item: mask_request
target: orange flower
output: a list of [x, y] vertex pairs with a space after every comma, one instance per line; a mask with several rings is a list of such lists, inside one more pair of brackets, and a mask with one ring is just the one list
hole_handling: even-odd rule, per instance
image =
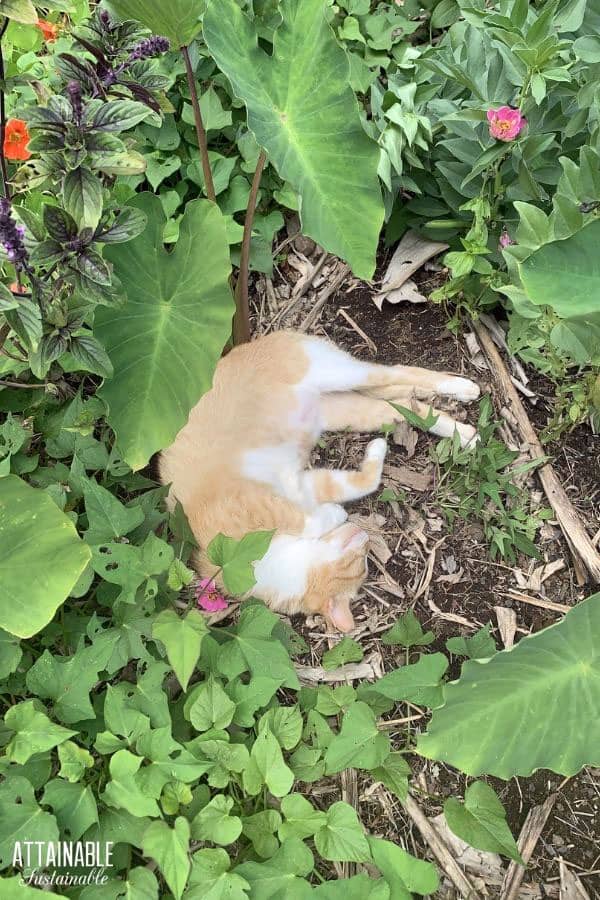
[[29, 142], [30, 138], [26, 123], [22, 120], [12, 118], [7, 121], [5, 131], [4, 144], [3, 148], [5, 157], [10, 160], [17, 160], [21, 161], [28, 160], [31, 156], [27, 146]]
[[41, 31], [46, 42], [54, 42], [57, 38], [59, 30], [57, 25], [47, 21], [39, 19], [37, 23], [37, 26]]

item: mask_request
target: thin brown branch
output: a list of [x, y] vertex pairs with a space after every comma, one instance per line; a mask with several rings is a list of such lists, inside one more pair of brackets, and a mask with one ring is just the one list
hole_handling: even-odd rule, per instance
[[[595, 583], [600, 582], [600, 556], [587, 532], [579, 515], [563, 487], [552, 465], [546, 463], [537, 470], [542, 486], [555, 514], [572, 554], [574, 562], [579, 569], [585, 568]], [[508, 406], [516, 421], [523, 440], [528, 444], [531, 459], [544, 459], [546, 455], [519, 396], [515, 388], [502, 358], [484, 324], [480, 321], [473, 321], [473, 328], [486, 355], [500, 391], [503, 404]]]
[[14, 382], [6, 380], [0, 379], [0, 386], [8, 388], [25, 389], [29, 390], [34, 389], [44, 389], [46, 386], [46, 384], [30, 384], [22, 382]]
[[460, 867], [444, 841], [435, 830], [413, 797], [409, 792], [402, 805], [420, 832], [440, 866], [456, 888], [460, 896], [466, 900], [480, 900], [480, 895], [471, 883], [466, 875]]
[[236, 309], [233, 326], [233, 340], [235, 346], [250, 341], [249, 288], [249, 264], [252, 230], [261, 178], [266, 161], [266, 151], [261, 150], [254, 175], [246, 212], [240, 262], [240, 269], [235, 291]]
[[197, 138], [200, 151], [205, 184], [206, 195], [211, 202], [216, 202], [216, 196], [208, 152], [207, 137], [202, 117], [193, 68], [189, 53], [189, 48], [184, 45], [181, 49], [184, 60], [194, 116]]

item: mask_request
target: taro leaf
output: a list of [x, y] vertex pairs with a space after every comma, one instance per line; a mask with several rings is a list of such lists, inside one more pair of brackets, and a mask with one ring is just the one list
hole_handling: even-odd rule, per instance
[[252, 589], [257, 581], [254, 574], [253, 563], [257, 562], [263, 558], [270, 546], [274, 531], [257, 531], [245, 535], [241, 540], [237, 541], [220, 533], [208, 544], [207, 553], [209, 560], [222, 570], [221, 574], [226, 590], [235, 596], [243, 595]]
[[496, 645], [491, 633], [491, 624], [489, 623], [480, 629], [473, 635], [469, 637], [460, 636], [449, 638], [446, 642], [446, 647], [449, 652], [458, 656], [465, 656], [471, 659], [487, 659], [494, 655], [497, 651]]
[[[34, 788], [24, 776], [12, 776], [5, 779], [0, 786], [0, 868], [5, 870], [12, 862], [14, 849], [17, 842], [33, 841], [54, 842], [59, 840], [59, 832], [55, 817], [40, 808], [34, 794]], [[5, 897], [2, 883], [1, 897]], [[26, 858], [24, 853], [24, 863]]]
[[243, 863], [235, 868], [235, 873], [250, 884], [250, 896], [255, 900], [269, 900], [269, 898], [297, 898], [301, 900], [310, 893], [309, 887], [302, 879], [313, 870], [314, 862], [313, 855], [308, 847], [297, 838], [288, 838], [271, 859], [258, 863], [253, 861]]
[[501, 802], [491, 787], [482, 780], [470, 785], [466, 790], [464, 804], [454, 797], [448, 798], [444, 804], [444, 814], [449, 827], [456, 835], [472, 847], [485, 851], [502, 854], [523, 865], [516, 843], [506, 821], [506, 814]]
[[435, 868], [431, 863], [416, 859], [396, 844], [379, 838], [369, 837], [368, 842], [371, 852], [373, 861], [389, 885], [390, 891], [390, 900], [412, 900], [413, 893], [424, 895], [432, 894], [438, 889], [439, 879]]
[[252, 747], [249, 762], [243, 773], [243, 781], [246, 792], [252, 796], [257, 796], [264, 784], [275, 797], [282, 797], [289, 793], [294, 781], [293, 773], [284, 761], [280, 745], [275, 737], [268, 727], [263, 727]]
[[427, 733], [419, 738], [417, 749], [424, 756], [450, 763], [469, 775], [491, 774], [506, 780], [516, 775], [527, 776], [544, 767], [562, 775], [573, 775], [586, 765], [600, 766], [600, 718], [590, 712], [600, 706], [600, 594], [595, 594], [569, 611], [560, 622], [520, 641], [514, 648], [498, 653], [488, 661], [466, 661], [460, 679], [445, 686], [445, 705], [434, 713]]
[[192, 824], [192, 837], [197, 840], [210, 841], [215, 844], [226, 845], [234, 843], [242, 832], [242, 823], [239, 817], [230, 815], [234, 802], [233, 798], [218, 793], [197, 815]]
[[372, 685], [366, 685], [365, 695], [372, 693], [381, 695], [393, 701], [408, 700], [434, 708], [443, 704], [443, 689], [440, 682], [442, 677], [448, 666], [448, 661], [444, 655], [439, 653], [421, 656], [417, 663], [403, 666], [387, 674]]
[[390, 630], [385, 633], [382, 638], [382, 643], [390, 645], [401, 645], [405, 647], [420, 646], [428, 645], [436, 639], [432, 631], [424, 632], [420, 623], [413, 611], [410, 608], [405, 614], [399, 617]]
[[282, 842], [291, 837], [295, 837], [302, 840], [313, 836], [326, 822], [326, 813], [316, 809], [312, 805], [304, 796], [298, 793], [293, 793], [281, 799], [281, 811], [284, 817], [283, 823], [279, 826], [278, 835]]
[[235, 93], [247, 106], [249, 127], [284, 181], [288, 181], [300, 196], [302, 230], [320, 245], [348, 262], [358, 277], [369, 279], [374, 273], [376, 251], [383, 218], [383, 207], [377, 173], [379, 149], [363, 130], [356, 99], [349, 84], [350, 70], [347, 56], [336, 40], [326, 18], [326, 4], [321, 0], [284, 0], [279, 7], [283, 21], [274, 34], [272, 56], [260, 47], [254, 23], [243, 14], [237, 0], [214, 0], [208, 5], [203, 24], [203, 36], [214, 59], [231, 82]]
[[389, 738], [378, 730], [375, 715], [364, 702], [356, 702], [350, 706], [344, 715], [340, 732], [331, 742], [325, 756], [327, 774], [333, 774], [350, 767], [372, 769], [381, 765], [390, 752]]
[[163, 821], [156, 821], [151, 824], [145, 833], [143, 839], [143, 850], [144, 856], [152, 858], [157, 862], [159, 869], [173, 894], [176, 900], [180, 900], [184, 890], [190, 869], [190, 863], [188, 852], [190, 833], [190, 827], [188, 821], [182, 817], [177, 817], [172, 829]]
[[159, 639], [165, 645], [168, 659], [176, 675], [183, 690], [186, 691], [191, 676], [199, 659], [202, 640], [208, 630], [204, 618], [197, 610], [192, 610], [185, 616], [180, 616], [173, 610], [164, 610], [155, 619], [152, 630], [153, 637]]
[[6, 728], [14, 733], [11, 738], [6, 748], [6, 757], [12, 761], [21, 764], [26, 763], [32, 756], [50, 749], [64, 742], [76, 733], [52, 722], [44, 712], [39, 710], [39, 701], [27, 700], [13, 706], [7, 711], [4, 721]]
[[142, 468], [155, 452], [169, 445], [186, 422], [191, 409], [211, 384], [214, 369], [230, 332], [233, 306], [229, 285], [230, 263], [224, 218], [217, 207], [207, 201], [191, 201], [181, 221], [180, 239], [171, 253], [164, 249], [162, 237], [166, 220], [158, 197], [142, 193], [130, 203], [147, 214], [148, 224], [143, 234], [126, 244], [108, 247], [106, 252], [127, 295], [127, 300], [121, 310], [100, 307], [96, 313], [96, 335], [106, 349], [113, 364], [114, 374], [98, 392], [110, 408], [108, 418], [117, 435], [117, 443], [125, 461], [135, 470]]
[[0, 15], [5, 16], [17, 22], [24, 24], [36, 24], [38, 20], [38, 15], [34, 6], [31, 0], [0, 0]]
[[9, 633], [0, 628], [0, 680], [4, 680], [16, 670], [22, 657], [23, 653], [21, 649], [19, 640]]
[[45, 805], [49, 805], [55, 815], [62, 834], [68, 834], [69, 840], [78, 841], [88, 828], [98, 821], [98, 812], [95, 798], [91, 788], [82, 784], [71, 784], [58, 778], [52, 780], [46, 784], [42, 800]]
[[599, 316], [598, 297], [600, 290], [600, 257], [596, 251], [600, 237], [600, 221], [594, 221], [564, 240], [547, 243], [519, 264], [520, 274], [527, 297], [536, 305], [549, 306], [564, 319], [581, 316], [597, 321]]
[[192, 858], [192, 866], [188, 888], [186, 892], [186, 900], [244, 900], [248, 900], [249, 883], [239, 875], [230, 871], [230, 859], [225, 849], [211, 849], [205, 848], [197, 851]]
[[334, 647], [323, 654], [323, 667], [327, 670], [331, 670], [350, 662], [360, 662], [363, 658], [363, 651], [360, 645], [354, 639], [347, 637], [343, 637]]
[[90, 557], [90, 550], [78, 536], [72, 521], [59, 510], [49, 495], [42, 491], [33, 489], [18, 477], [10, 475], [0, 480], [0, 603], [0, 626], [10, 633], [25, 638], [31, 637], [51, 621], [57, 609], [70, 593], [86, 566]]
[[326, 813], [326, 821], [316, 833], [314, 839], [317, 850], [324, 859], [335, 861], [350, 861], [361, 862], [370, 861], [371, 856], [367, 839], [355, 809], [346, 802], [340, 801], [331, 805]]
[[171, 0], [167, 3], [157, 2], [153, 0], [110, 0], [110, 5], [118, 16], [122, 19], [132, 19], [140, 22], [148, 28], [156, 35], [167, 36], [173, 45], [173, 49], [189, 44], [199, 33], [202, 28], [200, 18], [205, 6], [204, 0]]

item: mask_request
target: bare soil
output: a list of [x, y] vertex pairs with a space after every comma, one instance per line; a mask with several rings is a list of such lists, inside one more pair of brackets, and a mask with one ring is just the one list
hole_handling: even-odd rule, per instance
[[[381, 644], [380, 635], [408, 608], [414, 609], [424, 628], [433, 630], [437, 638], [431, 649], [443, 650], [447, 636], [470, 633], [490, 621], [498, 648], [503, 647], [495, 607], [514, 609], [518, 618], [515, 640], [556, 622], [562, 613], [529, 605], [509, 593], [513, 591], [571, 606], [594, 592], [590, 586], [578, 584], [567, 547], [555, 522], [545, 523], [538, 545], [544, 561], [564, 560], [565, 566], [537, 590], [520, 587], [541, 563], [521, 556], [516, 566], [491, 560], [480, 523], [458, 521], [450, 528], [436, 498], [435, 482], [426, 490], [407, 490], [404, 504], [377, 501], [376, 495], [356, 504], [349, 510], [362, 516], [380, 515], [380, 533], [392, 554], [384, 567], [374, 559], [365, 591], [356, 604], [357, 636], [368, 657], [387, 670], [404, 663], [404, 650]], [[484, 391], [489, 390], [489, 372], [475, 370], [463, 338], [448, 331], [446, 311], [435, 304], [387, 306], [380, 313], [372, 302], [372, 287], [349, 278], [327, 302], [309, 331], [327, 335], [359, 358], [448, 370], [476, 379]], [[489, 779], [506, 808], [511, 829], [517, 837], [529, 811], [557, 791], [557, 799], [527, 870], [521, 897], [559, 897], [559, 859], [568, 863], [592, 898], [600, 898], [600, 770], [587, 769], [567, 780], [543, 770], [528, 779], [515, 778], [508, 782]], [[581, 426], [546, 449], [592, 537], [600, 528], [600, 439]], [[380, 785], [373, 787], [359, 775], [357, 793], [361, 816], [374, 833], [397, 842], [422, 858], [430, 852], [398, 800]], [[410, 759], [416, 798], [429, 818], [440, 814], [446, 796], [463, 796], [468, 779], [450, 767], [414, 756]], [[267, 288], [264, 278], [257, 283], [256, 330], [270, 330], [274, 307], [285, 309], [299, 272], [284, 262]], [[327, 436], [319, 453], [319, 464], [352, 468], [360, 462], [368, 437], [352, 435]], [[391, 444], [389, 463], [422, 473], [431, 470], [429, 451], [435, 439], [419, 433], [414, 455], [409, 458], [404, 447]], [[537, 404], [526, 401], [527, 410], [539, 433], [552, 413], [552, 384], [530, 371]], [[316, 666], [332, 642], [322, 622], [294, 620], [294, 626], [303, 633], [311, 649], [305, 662]], [[306, 787], [323, 806], [349, 794], [347, 780]], [[286, 327], [300, 327], [316, 301], [311, 290], [284, 323]], [[426, 715], [422, 718], [389, 731], [398, 748], [406, 745], [406, 728], [425, 730]], [[439, 283], [440, 273], [421, 273], [419, 287], [427, 294]], [[457, 415], [473, 422], [478, 416], [476, 406], [458, 411]], [[545, 504], [535, 475], [530, 481], [535, 502]], [[499, 885], [488, 882], [483, 889], [489, 897], [501, 897]], [[448, 898], [456, 896], [446, 881], [437, 896]], [[389, 718], [407, 716], [407, 706], [401, 703]], [[460, 665], [456, 661], [450, 675], [457, 678]], [[435, 547], [431, 578], [426, 572]], [[460, 616], [467, 626], [445, 617]], [[322, 276], [326, 284], [327, 263]]]

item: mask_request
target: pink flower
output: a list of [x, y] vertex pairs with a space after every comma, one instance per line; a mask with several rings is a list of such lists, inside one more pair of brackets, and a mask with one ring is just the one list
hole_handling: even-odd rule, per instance
[[490, 135], [496, 139], [507, 142], [514, 140], [519, 134], [526, 124], [526, 119], [522, 116], [520, 111], [507, 106], [503, 106], [496, 110], [490, 108], [487, 112], [487, 117], [489, 124]]
[[508, 232], [505, 228], [501, 234], [499, 240], [499, 249], [501, 250], [511, 245], [514, 245], [516, 242], [512, 240]]
[[196, 588], [196, 598], [199, 607], [208, 612], [215, 612], [227, 609], [228, 603], [224, 596], [220, 594], [213, 580], [209, 578], [201, 580]]

